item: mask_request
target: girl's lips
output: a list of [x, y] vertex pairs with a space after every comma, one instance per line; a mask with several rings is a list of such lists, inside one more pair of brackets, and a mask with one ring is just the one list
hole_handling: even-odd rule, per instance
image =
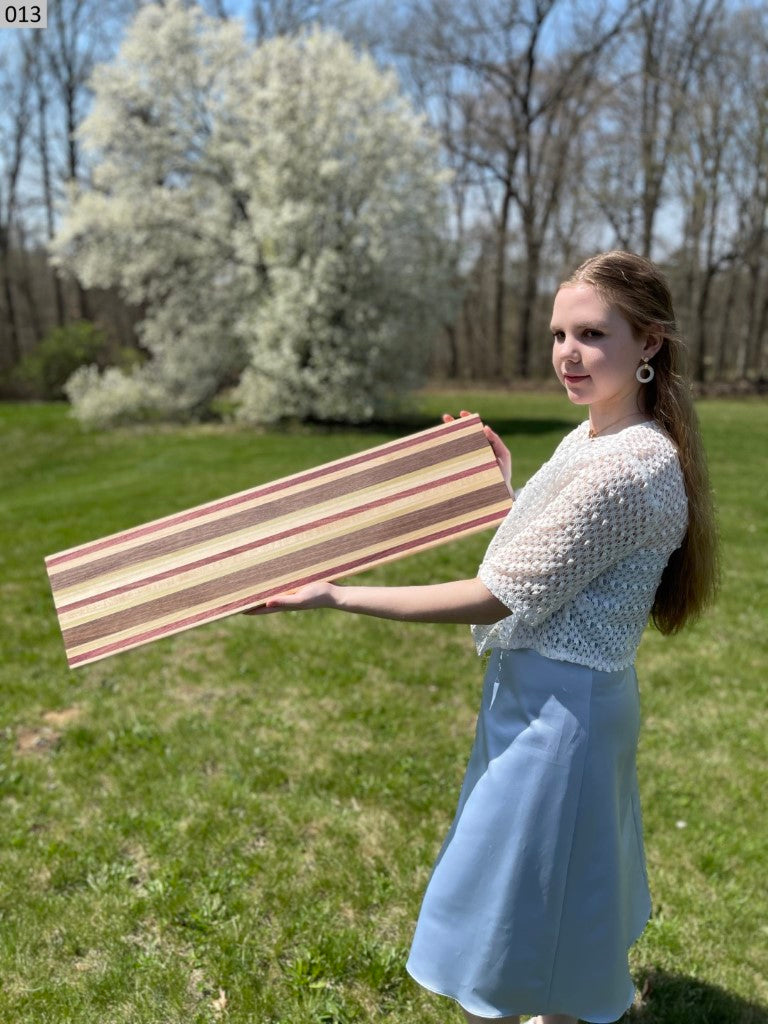
[[580, 376], [565, 374], [564, 377], [565, 381], [570, 382], [575, 382], [580, 380], [587, 379], [588, 375], [578, 375]]

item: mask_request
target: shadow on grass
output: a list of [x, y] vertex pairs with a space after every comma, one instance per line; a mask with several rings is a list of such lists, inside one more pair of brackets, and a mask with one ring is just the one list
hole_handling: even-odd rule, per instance
[[622, 1019], [622, 1024], [768, 1024], [768, 1008], [733, 995], [719, 987], [687, 976], [672, 974], [658, 970], [648, 970], [641, 973], [638, 984], [641, 994], [637, 1002]]
[[[347, 423], [328, 421], [307, 421], [303, 426], [309, 426], [316, 433], [348, 433], [352, 431], [363, 434], [391, 434], [393, 438], [401, 437], [405, 432], [416, 432], [438, 425], [441, 421], [440, 417], [430, 416], [420, 413], [401, 413], [387, 420], [375, 420], [360, 424], [351, 425]], [[561, 418], [509, 418], [489, 417], [491, 427], [500, 435], [523, 435], [536, 436], [553, 432], [560, 432], [564, 433], [573, 429], [575, 425], [574, 421]]]

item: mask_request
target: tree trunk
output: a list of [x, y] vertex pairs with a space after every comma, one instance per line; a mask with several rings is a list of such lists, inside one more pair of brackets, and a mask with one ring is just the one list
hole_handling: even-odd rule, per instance
[[492, 374], [494, 378], [503, 381], [505, 372], [504, 349], [506, 287], [506, 254], [509, 214], [512, 195], [508, 185], [504, 192], [497, 229], [497, 247], [494, 272], [494, 311], [493, 334], [493, 359]]
[[8, 347], [11, 367], [17, 366], [22, 357], [18, 326], [18, 319], [11, 279], [11, 270], [7, 242], [3, 242], [3, 251], [0, 257], [0, 274], [2, 278], [6, 312], [6, 321], [9, 343]]
[[766, 352], [765, 340], [768, 329], [768, 290], [766, 290], [763, 300], [755, 334], [752, 352], [749, 357], [748, 366], [753, 372], [755, 376], [764, 377], [766, 372], [765, 364]]
[[[54, 207], [48, 140], [46, 111], [48, 102], [46, 93], [45, 84], [39, 75], [37, 80], [38, 106], [38, 142], [46, 219], [47, 236], [49, 240], [53, 238], [55, 232]], [[62, 326], [65, 322], [65, 307], [62, 283], [57, 270], [51, 268], [57, 326]]]
[[31, 326], [33, 335], [36, 343], [43, 338], [45, 330], [39, 299], [35, 292], [36, 278], [35, 267], [30, 258], [30, 250], [25, 232], [20, 225], [19, 232], [19, 240], [18, 259], [20, 271], [17, 279], [19, 291], [26, 301], [27, 313], [27, 320]]
[[697, 358], [695, 379], [703, 383], [706, 381], [707, 341], [707, 311], [711, 287], [716, 271], [714, 267], [708, 267], [702, 282], [696, 306], [696, 312]]
[[736, 305], [736, 298], [739, 276], [739, 266], [735, 263], [731, 271], [720, 324], [716, 365], [716, 371], [717, 379], [721, 380], [725, 379], [727, 371], [726, 362], [726, 353], [730, 351], [732, 346], [732, 327], [734, 320], [734, 312]]
[[539, 281], [541, 254], [540, 248], [538, 244], [531, 242], [526, 245], [526, 263], [519, 315], [518, 342], [516, 355], [517, 361], [515, 376], [525, 380], [531, 376], [530, 354]]
[[448, 355], [447, 365], [445, 371], [448, 378], [452, 380], [456, 379], [458, 375], [458, 368], [459, 362], [458, 353], [457, 324], [444, 323], [443, 328], [446, 340], [446, 348]]

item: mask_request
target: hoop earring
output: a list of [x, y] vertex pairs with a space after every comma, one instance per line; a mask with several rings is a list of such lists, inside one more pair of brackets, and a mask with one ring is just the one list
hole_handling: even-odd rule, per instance
[[641, 383], [646, 384], [651, 382], [655, 376], [655, 372], [652, 366], [644, 358], [644, 364], [636, 369], [636, 379]]

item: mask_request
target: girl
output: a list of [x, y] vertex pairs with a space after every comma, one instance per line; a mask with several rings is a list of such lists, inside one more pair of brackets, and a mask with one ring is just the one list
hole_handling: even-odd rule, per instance
[[626, 956], [651, 914], [635, 771], [639, 716], [635, 654], [649, 615], [662, 634], [672, 634], [697, 617], [716, 594], [719, 579], [718, 540], [705, 459], [668, 288], [654, 264], [629, 252], [606, 252], [585, 262], [556, 292], [551, 326], [553, 367], [571, 402], [588, 407], [588, 417], [561, 441], [550, 460], [516, 493], [511, 489], [511, 454], [490, 427], [485, 428], [515, 502], [492, 541], [475, 578], [421, 587], [363, 587], [314, 582], [248, 613], [326, 607], [400, 620], [470, 624], [479, 654], [490, 651], [475, 739], [453, 823], [433, 869], [418, 920], [406, 969], [424, 988], [456, 999], [470, 1023], [489, 1019], [517, 1024], [520, 1014], [535, 1015], [536, 1024], [615, 1021], [631, 1005], [634, 993]]

